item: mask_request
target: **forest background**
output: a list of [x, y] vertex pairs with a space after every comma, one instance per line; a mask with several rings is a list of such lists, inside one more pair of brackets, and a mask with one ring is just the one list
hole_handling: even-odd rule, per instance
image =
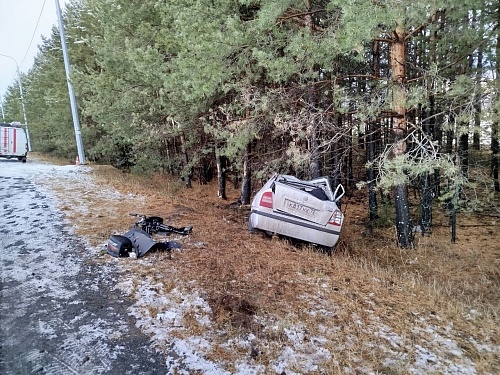
[[[188, 189], [194, 181], [204, 185], [217, 176], [219, 198], [226, 198], [226, 177], [241, 189], [240, 204], [249, 204], [252, 194], [273, 171], [309, 178], [327, 175], [334, 186], [342, 182], [351, 195], [357, 188], [366, 191], [369, 229], [385, 222], [380, 205], [392, 196], [394, 212], [390, 217], [397, 230], [397, 244], [403, 248], [414, 247], [413, 231], [431, 232], [433, 201], [445, 206], [453, 225], [457, 209], [499, 213], [494, 199], [500, 188], [498, 177], [498, 137], [499, 105], [498, 94], [500, 5], [495, 1], [484, 0], [448, 1], [382, 1], [200, 0], [194, 1], [74, 0], [65, 8], [64, 21], [72, 71], [71, 78], [76, 95], [86, 155], [92, 163], [109, 164], [132, 173], [165, 174], [180, 178]], [[50, 37], [45, 39], [31, 69], [21, 77], [33, 150], [74, 160], [76, 146], [59, 32], [55, 26]], [[17, 81], [4, 94], [3, 106], [8, 122], [23, 118]], [[411, 211], [409, 187], [418, 192], [417, 214]]]

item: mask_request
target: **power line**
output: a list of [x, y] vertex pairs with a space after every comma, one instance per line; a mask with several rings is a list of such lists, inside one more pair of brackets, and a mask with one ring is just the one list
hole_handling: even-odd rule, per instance
[[40, 20], [43, 13], [44, 8], [46, 1], [47, 0], [44, 0], [41, 11], [40, 12], [35, 29], [32, 36], [31, 40], [24, 56], [20, 64], [21, 67], [23, 64], [28, 54], [31, 47], [33, 41], [35, 37], [37, 29], [39, 25]]

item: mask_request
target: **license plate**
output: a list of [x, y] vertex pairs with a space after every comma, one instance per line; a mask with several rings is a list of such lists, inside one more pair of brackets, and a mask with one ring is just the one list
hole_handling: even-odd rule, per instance
[[299, 216], [306, 216], [310, 218], [314, 218], [319, 210], [313, 208], [305, 205], [301, 203], [287, 199], [285, 199], [285, 206], [287, 211], [289, 212], [293, 212], [297, 214], [299, 214]]

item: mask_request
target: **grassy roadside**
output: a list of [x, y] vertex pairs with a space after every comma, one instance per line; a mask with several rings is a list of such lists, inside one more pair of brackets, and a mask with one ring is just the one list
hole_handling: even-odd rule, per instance
[[[468, 360], [472, 361], [478, 373], [499, 373], [498, 352], [480, 349], [500, 343], [499, 312], [499, 235], [492, 218], [460, 217], [459, 242], [451, 245], [447, 227], [436, 219], [438, 225], [430, 237], [417, 236], [416, 250], [400, 250], [394, 244], [393, 229], [378, 229], [368, 236], [363, 223], [365, 213], [364, 202], [348, 204], [342, 238], [333, 256], [329, 257], [311, 247], [298, 248], [284, 240], [250, 233], [246, 230], [247, 211], [228, 204], [238, 198], [238, 191], [230, 189], [228, 202], [219, 200], [215, 193], [215, 185], [195, 186], [189, 191], [183, 189], [181, 183], [159, 176], [147, 178], [125, 174], [106, 166], [90, 166], [93, 178], [103, 187], [108, 186], [120, 192], [120, 196], [50, 181], [69, 220], [75, 223], [79, 234], [86, 237], [93, 246], [104, 243], [111, 234], [126, 231], [134, 220], [127, 213], [133, 211], [164, 217], [167, 223], [178, 226], [193, 224], [193, 235], [185, 241], [183, 251], [174, 253], [173, 260], [160, 253], [148, 254], [149, 262], [129, 264], [138, 279], [135, 284], [138, 291], [143, 278], [157, 287], [159, 295], [167, 295], [175, 287], [190, 292], [198, 291], [211, 307], [210, 318], [215, 326], [200, 325], [200, 311], [194, 309], [184, 312], [183, 326], [172, 333], [175, 337], [209, 334], [213, 344], [207, 357], [229, 364], [243, 358], [266, 367], [273, 363], [287, 344], [314, 353], [316, 367], [308, 373], [344, 373], [347, 368], [363, 373], [370, 370], [382, 373], [409, 373], [414, 362], [423, 357], [422, 347], [432, 351], [438, 346], [444, 347], [444, 357], [426, 366], [438, 374], [440, 365]], [[317, 347], [325, 348], [331, 355], [318, 356]], [[303, 374], [304, 359], [295, 370]], [[96, 262], [106, 262], [110, 259], [104, 254]], [[446, 348], [446, 340], [452, 340], [455, 346]], [[151, 306], [150, 314], [155, 317], [159, 313]], [[246, 346], [235, 338], [249, 339]]]

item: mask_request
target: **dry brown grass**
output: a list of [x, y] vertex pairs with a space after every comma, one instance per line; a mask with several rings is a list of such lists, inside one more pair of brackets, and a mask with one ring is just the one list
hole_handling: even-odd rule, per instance
[[[310, 337], [323, 335], [330, 341], [335, 358], [322, 364], [325, 374], [342, 373], [342, 368], [362, 363], [381, 373], [405, 373], [405, 364], [397, 371], [381, 366], [385, 353], [374, 345], [370, 351], [362, 343], [350, 348], [345, 337], [354, 337], [353, 343], [386, 342], [364, 326], [375, 324], [374, 316], [383, 318], [383, 323], [408, 342], [417, 343], [427, 339], [424, 332], [417, 336], [412, 328], [420, 318], [438, 324], [451, 323], [462, 348], [474, 358], [478, 372], [489, 371], [493, 373], [500, 371], [500, 362], [494, 355], [478, 354], [467, 339], [471, 337], [478, 341], [500, 342], [499, 316], [500, 296], [500, 236], [493, 218], [479, 217], [460, 217], [457, 244], [451, 244], [449, 233], [443, 218], [434, 219], [437, 225], [431, 236], [416, 236], [416, 250], [401, 250], [395, 246], [394, 229], [376, 229], [371, 235], [366, 232], [364, 202], [352, 200], [347, 204], [346, 219], [340, 243], [331, 257], [310, 246], [297, 247], [282, 239], [251, 233], [246, 230], [248, 210], [229, 204], [238, 199], [239, 191], [229, 188], [227, 202], [216, 198], [216, 185], [196, 185], [190, 190], [183, 189], [180, 183], [161, 176], [146, 178], [125, 174], [107, 166], [92, 166], [92, 175], [103, 186], [110, 186], [129, 197], [111, 201], [89, 191], [82, 199], [66, 199], [70, 189], [64, 186], [60, 191], [68, 203], [63, 208], [69, 219], [77, 223], [78, 233], [88, 238], [92, 245], [103, 243], [110, 234], [124, 232], [134, 221], [127, 213], [133, 211], [163, 217], [166, 222], [176, 226], [193, 225], [193, 234], [183, 241], [183, 250], [174, 254], [173, 259], [162, 253], [147, 254], [154, 259], [148, 266], [137, 264], [132, 266], [138, 277], [153, 277], [164, 284], [167, 291], [175, 285], [201, 290], [211, 307], [214, 321], [226, 334], [218, 336], [210, 357], [223, 358], [229, 362], [241, 351], [247, 351], [254, 362], [266, 365], [286, 342], [285, 330], [301, 324]], [[249, 334], [256, 336], [251, 349], [234, 346], [231, 351], [225, 344], [229, 338]], [[184, 317], [184, 323], [195, 335], [203, 330], [192, 311]], [[256, 316], [267, 317], [275, 323], [273, 330]], [[85, 204], [88, 208], [85, 215], [71, 206]], [[353, 325], [353, 315], [365, 322], [363, 326]], [[471, 310], [479, 312], [476, 319], [466, 319]], [[325, 332], [322, 325], [332, 329]], [[107, 261], [106, 255], [98, 261]]]

